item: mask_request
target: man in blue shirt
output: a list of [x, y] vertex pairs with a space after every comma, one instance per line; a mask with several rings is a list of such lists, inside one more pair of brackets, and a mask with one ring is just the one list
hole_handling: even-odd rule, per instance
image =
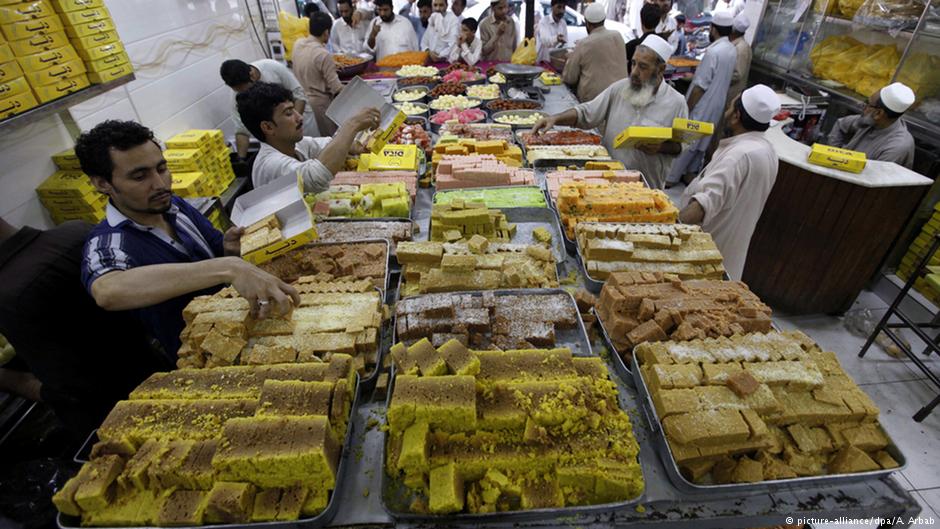
[[182, 310], [194, 297], [215, 291], [220, 285], [231, 284], [250, 304], [252, 316], [262, 318], [286, 313], [300, 301], [297, 291], [282, 281], [239, 258], [241, 228], [231, 228], [224, 236], [197, 210], [171, 192], [171, 176], [160, 147], [149, 129], [135, 122], [108, 120], [79, 137], [75, 149], [83, 170], [98, 190], [109, 196], [106, 218], [91, 231], [85, 246], [82, 267], [82, 282], [99, 306], [107, 310], [133, 310], [174, 361], [181, 342], [179, 336], [184, 327]]

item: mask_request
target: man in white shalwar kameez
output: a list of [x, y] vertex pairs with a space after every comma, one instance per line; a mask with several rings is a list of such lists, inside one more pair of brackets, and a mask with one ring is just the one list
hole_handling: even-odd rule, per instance
[[729, 137], [721, 141], [711, 161], [696, 179], [690, 183], [681, 198], [680, 222], [699, 225], [712, 236], [723, 257], [725, 270], [732, 280], [740, 280], [744, 269], [751, 237], [775, 182], [778, 168], [778, 158], [773, 147], [764, 135], [769, 123], [780, 107], [779, 99], [772, 89], [764, 85], [757, 85], [745, 91], [732, 104], [723, 118], [729, 129]]
[[681, 145], [671, 141], [660, 143], [641, 144], [636, 147], [614, 148], [614, 138], [628, 126], [643, 126], [672, 127], [674, 118], [688, 118], [688, 112], [683, 96], [663, 81], [666, 61], [672, 54], [672, 46], [659, 36], [650, 34], [634, 53], [634, 65], [630, 76], [612, 84], [592, 100], [580, 104], [564, 112], [541, 119], [532, 129], [536, 134], [558, 125], [574, 126], [586, 129], [597, 127], [605, 123], [602, 142], [614, 158], [622, 162], [626, 168], [640, 171], [651, 188], [662, 188], [671, 163], [677, 154], [681, 153]]
[[[690, 111], [691, 119], [711, 123], [717, 126], [725, 110], [727, 94], [736, 64], [737, 50], [728, 37], [732, 30], [733, 18], [728, 10], [714, 14], [710, 34], [712, 43], [707, 49], [701, 63], [697, 68], [691, 85], [687, 94], [687, 100]], [[702, 138], [687, 148], [672, 165], [668, 181], [675, 184], [685, 176], [687, 181], [700, 170], [713, 135]]]
[[909, 86], [896, 82], [881, 89], [870, 96], [861, 114], [840, 118], [833, 127], [827, 142], [833, 146], [863, 152], [871, 159], [893, 162], [908, 168], [913, 166], [915, 151], [915, 142], [900, 116], [915, 103], [915, 95]]

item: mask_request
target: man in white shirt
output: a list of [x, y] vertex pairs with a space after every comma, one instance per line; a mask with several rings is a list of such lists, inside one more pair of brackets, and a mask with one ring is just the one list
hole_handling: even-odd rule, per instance
[[466, 0], [452, 0], [451, 7], [451, 11], [457, 18], [461, 23], [464, 19], [463, 13], [466, 7]]
[[232, 99], [232, 119], [234, 123], [236, 142], [236, 150], [239, 160], [244, 161], [247, 156], [250, 140], [249, 131], [241, 122], [237, 108], [235, 96], [248, 90], [257, 82], [273, 83], [284, 87], [293, 93], [296, 113], [303, 116], [306, 106], [306, 95], [302, 86], [291, 71], [284, 65], [276, 61], [268, 59], [257, 60], [249, 64], [237, 59], [231, 59], [223, 62], [220, 68], [220, 75], [225, 83], [235, 92]]
[[302, 129], [303, 117], [294, 110], [290, 92], [278, 85], [257, 82], [252, 88], [237, 97], [238, 110], [245, 125], [262, 144], [252, 170], [252, 183], [257, 188], [285, 175], [301, 175], [306, 193], [317, 193], [325, 191], [336, 173], [343, 169], [358, 132], [378, 126], [380, 118], [379, 110], [372, 108], [364, 108], [351, 119], [340, 126], [333, 138], [320, 138], [304, 137]]
[[376, 59], [380, 60], [386, 56], [401, 52], [418, 50], [418, 41], [412, 24], [407, 18], [395, 15], [392, 0], [376, 0], [377, 16], [371, 21], [365, 42], [367, 49], [373, 53]]
[[447, 10], [447, 0], [432, 0], [432, 13], [428, 22], [428, 27], [421, 41], [421, 49], [428, 51], [433, 62], [441, 62], [446, 60], [457, 41], [460, 33], [460, 23], [455, 15]]
[[[660, 21], [655, 28], [654, 32], [668, 41], [673, 47], [673, 54], [680, 53], [679, 46], [680, 36], [678, 31], [678, 25], [676, 21], [671, 15], [673, 0], [646, 0], [646, 3], [656, 4], [660, 11]], [[632, 24], [637, 38], [642, 34], [642, 27], [640, 17], [640, 13], [641, 9], [636, 9]]]
[[838, 147], [863, 152], [871, 159], [893, 162], [908, 168], [913, 166], [915, 151], [915, 141], [900, 116], [915, 103], [915, 93], [907, 86], [898, 82], [887, 86], [872, 94], [866, 102], [862, 114], [840, 118], [834, 126], [828, 138], [829, 144]]
[[364, 44], [367, 28], [367, 24], [355, 16], [356, 13], [351, 0], [337, 0], [339, 19], [335, 20], [332, 28], [329, 42], [333, 53], [348, 55], [354, 55], [368, 52]]
[[414, 5], [413, 0], [409, 0], [407, 4], [398, 11], [399, 15], [408, 18], [415, 30], [417, 41], [421, 43], [429, 25], [429, 19], [432, 13], [432, 5], [431, 0], [418, 0], [417, 5], [418, 16], [411, 15]]
[[558, 114], [544, 118], [534, 125], [533, 130], [537, 134], [558, 124], [588, 129], [596, 127], [606, 122], [602, 142], [614, 158], [622, 162], [627, 169], [640, 170], [651, 188], [662, 188], [665, 177], [675, 156], [681, 152], [680, 144], [670, 141], [659, 143], [642, 144], [635, 147], [614, 148], [614, 140], [626, 127], [634, 125], [642, 126], [671, 127], [675, 118], [688, 118], [688, 111], [683, 96], [663, 80], [667, 60], [672, 54], [671, 45], [658, 35], [649, 35], [634, 53], [634, 65], [629, 77], [614, 83], [592, 100]]
[[681, 199], [680, 223], [701, 224], [704, 230], [711, 234], [724, 259], [724, 266], [731, 280], [740, 280], [743, 274], [751, 237], [775, 182], [778, 168], [778, 158], [773, 147], [764, 134], [780, 107], [779, 99], [772, 89], [764, 85], [757, 85], [742, 92], [725, 114], [724, 121], [730, 130], [729, 137], [721, 141], [710, 163], [685, 191]]
[[461, 21], [461, 30], [457, 41], [451, 51], [448, 58], [449, 62], [454, 63], [462, 61], [469, 65], [475, 65], [480, 59], [482, 47], [481, 39], [476, 37], [476, 33], [478, 25], [476, 19], [469, 17]]
[[[728, 38], [732, 30], [733, 18], [728, 11], [715, 13], [712, 20], [710, 36], [712, 43], [707, 49], [701, 63], [697, 68], [691, 85], [687, 93], [687, 101], [690, 111], [691, 119], [711, 123], [717, 127], [724, 113], [727, 94], [736, 64], [736, 48]], [[705, 155], [714, 136], [720, 134], [720, 130], [715, 130], [715, 134], [700, 139], [687, 148], [672, 166], [668, 180], [672, 183], [677, 183], [681, 180], [687, 182], [699, 172], [704, 161]]]
[[537, 62], [543, 62], [548, 63], [550, 60], [550, 51], [555, 48], [564, 46], [567, 42], [568, 33], [567, 29], [567, 25], [564, 18], [566, 5], [565, 0], [551, 0], [551, 10], [549, 16], [544, 16], [539, 20], [536, 40], [537, 48]]

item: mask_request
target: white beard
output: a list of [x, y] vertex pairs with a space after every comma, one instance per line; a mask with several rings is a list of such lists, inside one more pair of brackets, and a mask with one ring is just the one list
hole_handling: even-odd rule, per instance
[[655, 88], [654, 86], [646, 83], [638, 90], [633, 88], [632, 84], [628, 83], [624, 88], [622, 92], [622, 97], [634, 107], [644, 107], [651, 103], [655, 96], [654, 92]]

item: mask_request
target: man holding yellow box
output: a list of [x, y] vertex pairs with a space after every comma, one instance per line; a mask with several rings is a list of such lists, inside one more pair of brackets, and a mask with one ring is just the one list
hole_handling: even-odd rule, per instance
[[675, 118], [688, 118], [688, 111], [683, 96], [663, 81], [666, 62], [673, 52], [673, 47], [664, 39], [656, 35], [649, 35], [635, 52], [632, 71], [628, 77], [612, 84], [592, 100], [580, 104], [566, 111], [542, 119], [534, 125], [533, 130], [536, 134], [550, 129], [556, 125], [576, 126], [587, 129], [604, 125], [603, 143], [614, 158], [622, 162], [626, 168], [640, 170], [651, 188], [661, 189], [675, 157], [683, 149], [678, 142], [651, 137], [647, 141], [621, 142], [616, 139], [626, 128], [635, 126], [641, 128], [662, 127], [671, 128]]
[[853, 151], [863, 152], [871, 159], [893, 162], [908, 168], [913, 166], [915, 147], [913, 138], [900, 116], [915, 102], [915, 93], [903, 83], [896, 82], [883, 88], [869, 97], [861, 115], [843, 117], [836, 122], [828, 138], [828, 143], [833, 146]]

